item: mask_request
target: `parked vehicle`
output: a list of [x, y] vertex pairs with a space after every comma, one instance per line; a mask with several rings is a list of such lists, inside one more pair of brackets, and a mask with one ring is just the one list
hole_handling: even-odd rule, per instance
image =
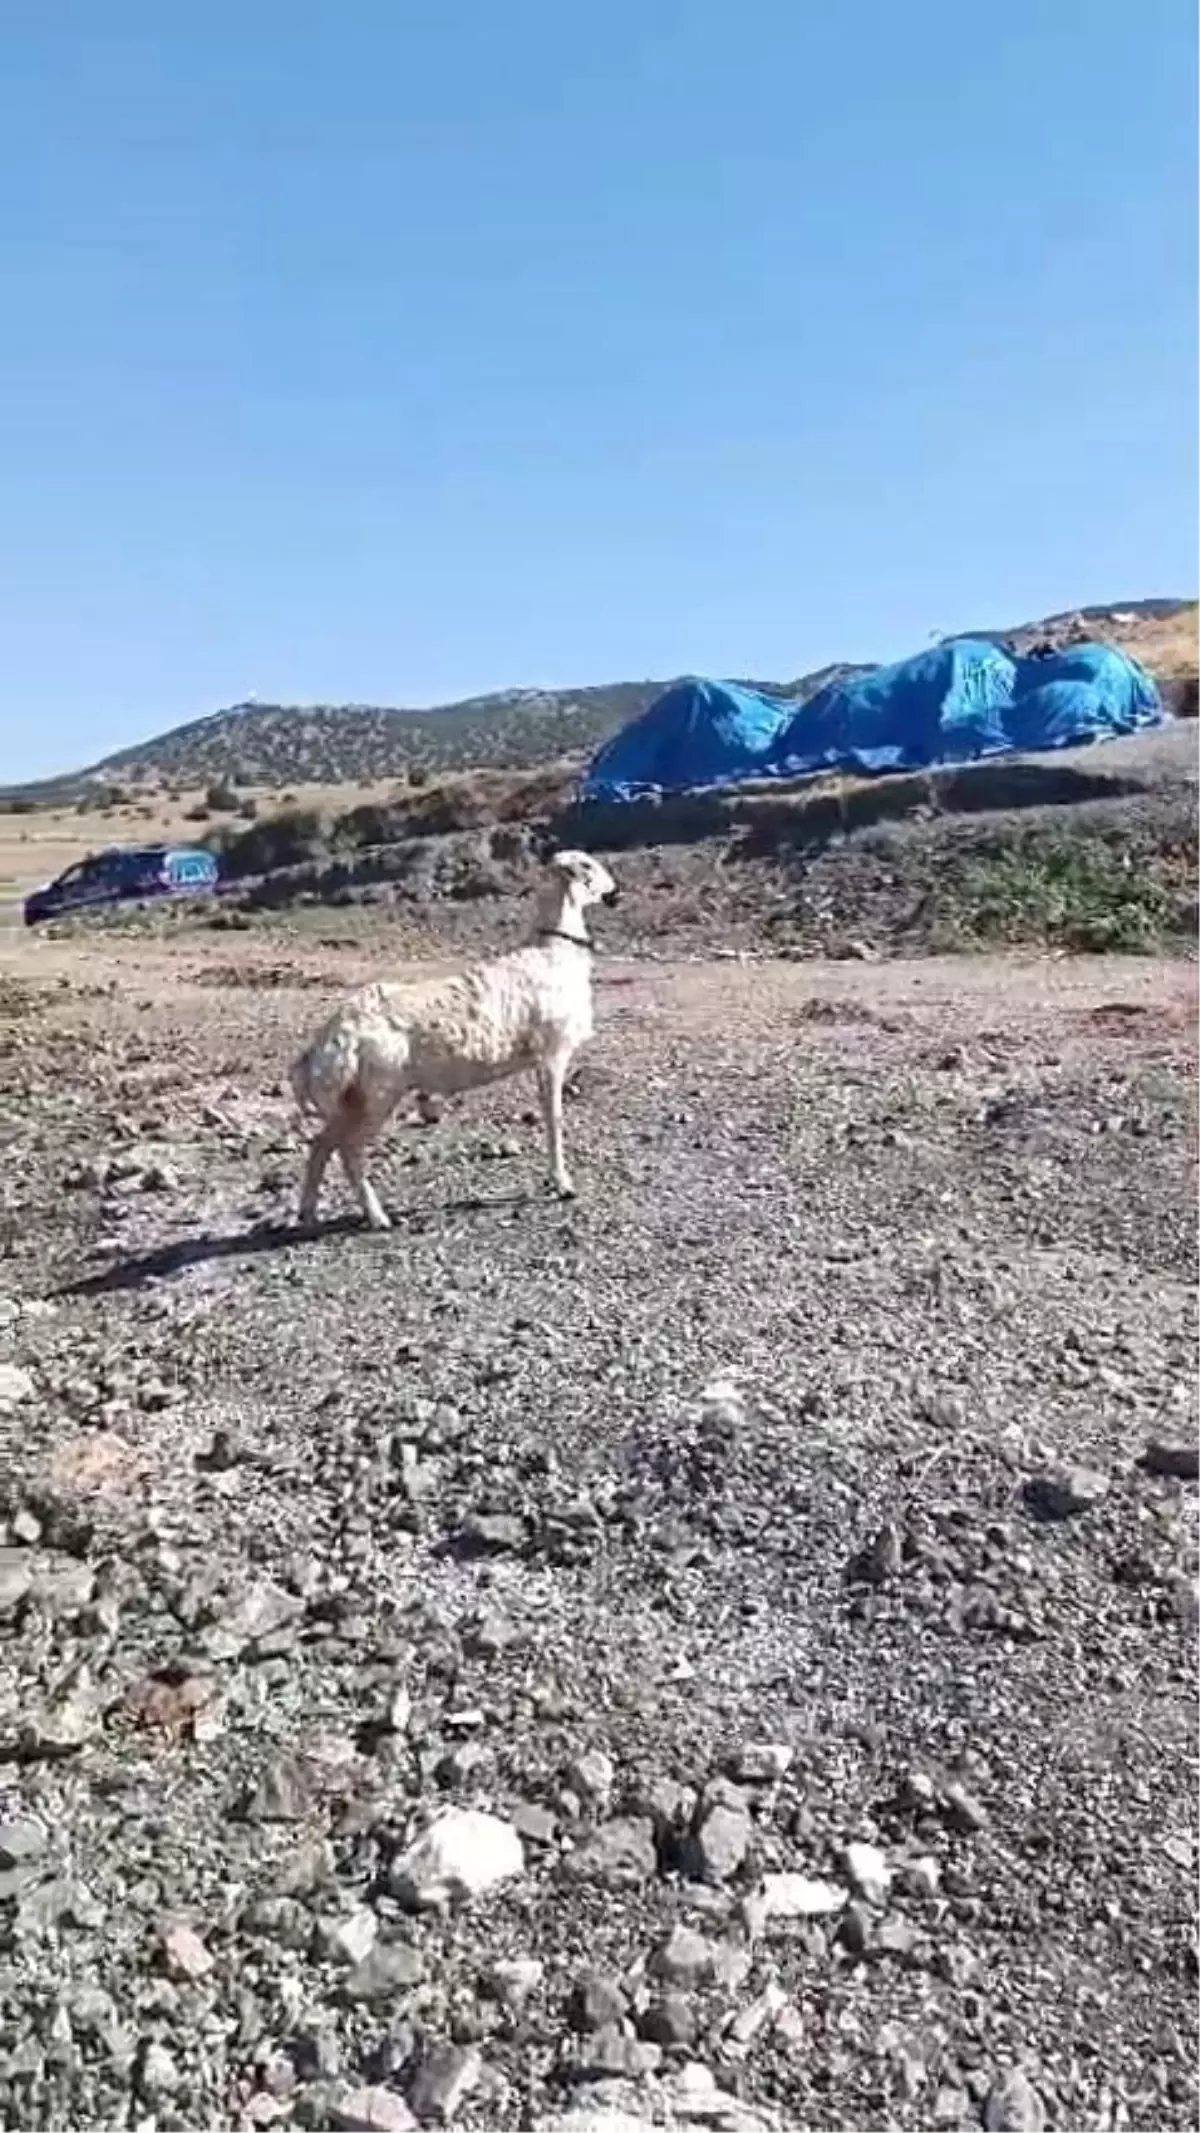
[[201, 847], [156, 845], [139, 847], [113, 847], [72, 866], [52, 882], [36, 890], [25, 900], [24, 917], [27, 925], [88, 909], [166, 896], [204, 896], [216, 891], [219, 867], [213, 855]]

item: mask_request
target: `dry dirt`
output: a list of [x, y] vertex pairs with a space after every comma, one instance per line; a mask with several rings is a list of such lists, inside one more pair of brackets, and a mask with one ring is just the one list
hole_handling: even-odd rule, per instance
[[[933, 960], [882, 965], [601, 959], [598, 1024], [567, 1118], [577, 1204], [543, 1197], [539, 1139], [519, 1084], [463, 1105], [432, 1131], [399, 1121], [378, 1170], [394, 1233], [362, 1235], [335, 1187], [323, 1234], [300, 1241], [287, 1226], [302, 1152], [281, 1079], [290, 1052], [335, 992], [391, 963], [384, 918], [335, 945], [303, 931], [13, 939], [0, 986], [0, 1440], [0, 2119], [27, 2127], [366, 2126], [641, 2128], [1183, 2128], [1196, 2122], [1194, 967], [1146, 960]], [[395, 1861], [435, 1810], [490, 1811], [521, 1833], [524, 1871], [458, 1911], [414, 1910]]]

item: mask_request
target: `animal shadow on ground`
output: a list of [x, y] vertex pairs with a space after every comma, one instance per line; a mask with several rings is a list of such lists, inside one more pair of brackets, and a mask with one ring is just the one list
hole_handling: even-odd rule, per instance
[[[234, 1232], [206, 1232], [173, 1241], [152, 1250], [119, 1259], [101, 1270], [69, 1280], [48, 1293], [55, 1299], [76, 1299], [131, 1290], [198, 1265], [353, 1238], [376, 1243], [357, 1213], [350, 1213], [310, 1226], [287, 1223], [265, 1223]], [[522, 1188], [504, 1194], [463, 1196], [432, 1210], [424, 1209], [405, 1220], [401, 1217], [400, 1231], [424, 1232], [446, 1217], [482, 1214], [539, 1202], [544, 1196]], [[396, 1242], [396, 1229], [389, 1233], [392, 1244]]]

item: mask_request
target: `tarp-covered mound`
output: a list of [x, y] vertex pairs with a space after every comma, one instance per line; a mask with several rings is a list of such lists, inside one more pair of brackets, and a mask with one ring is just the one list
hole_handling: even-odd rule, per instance
[[1058, 749], [1126, 734], [1162, 722], [1162, 705], [1153, 681], [1136, 663], [1114, 647], [1088, 643], [1038, 657], [1016, 658], [988, 641], [949, 641], [902, 663], [829, 684], [801, 706], [732, 684], [693, 679], [676, 683], [598, 752], [585, 778], [584, 799], [622, 800], [652, 793], [724, 785], [762, 777], [795, 777], [837, 769], [876, 773], [957, 764], [1008, 753]]
[[795, 706], [734, 684], [691, 678], [673, 684], [599, 751], [588, 771], [584, 797], [623, 797], [647, 788], [667, 791], [727, 783], [771, 774], [772, 751]]

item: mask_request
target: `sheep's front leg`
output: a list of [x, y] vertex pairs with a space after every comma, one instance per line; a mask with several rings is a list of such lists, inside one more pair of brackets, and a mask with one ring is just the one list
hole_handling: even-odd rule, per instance
[[339, 1144], [339, 1154], [349, 1182], [357, 1198], [364, 1217], [369, 1227], [376, 1231], [388, 1231], [392, 1225], [366, 1174], [365, 1167], [365, 1136], [358, 1134], [344, 1134]]
[[336, 1132], [334, 1126], [326, 1125], [311, 1141], [301, 1188], [298, 1216], [301, 1225], [307, 1227], [315, 1221], [317, 1206], [322, 1182], [336, 1143]]
[[563, 1198], [573, 1197], [575, 1189], [564, 1160], [562, 1121], [563, 1089], [570, 1056], [556, 1056], [542, 1063], [538, 1069], [538, 1083], [549, 1154], [552, 1185]]

